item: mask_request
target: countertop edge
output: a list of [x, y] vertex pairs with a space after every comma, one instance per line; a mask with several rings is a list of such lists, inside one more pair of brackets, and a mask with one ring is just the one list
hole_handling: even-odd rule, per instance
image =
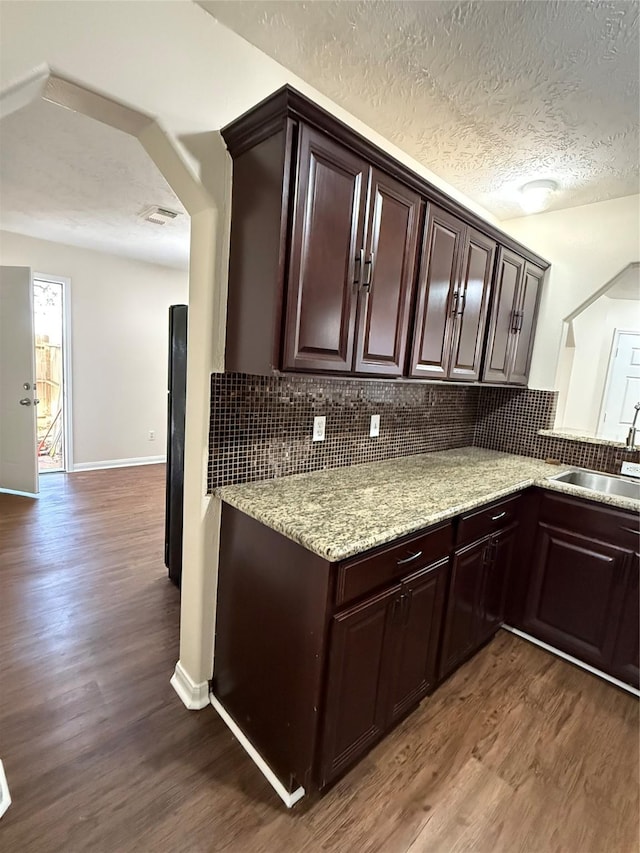
[[[505, 487], [448, 507], [440, 512], [428, 514], [405, 527], [395, 527], [389, 531], [388, 535], [376, 536], [374, 541], [365, 538], [354, 540], [348, 548], [336, 549], [318, 547], [314, 540], [296, 533], [284, 524], [273, 524], [258, 512], [252, 511], [249, 501], [230, 499], [218, 494], [222, 501], [300, 545], [316, 555], [330, 562], [341, 562], [430, 527], [436, 524], [531, 487], [536, 487], [592, 501], [628, 511], [640, 511], [640, 503], [630, 498], [597, 493], [572, 485], [545, 478], [527, 478]], [[569, 470], [571, 466], [560, 466], [560, 470]]]
[[241, 500], [230, 500], [221, 496], [222, 501], [297, 543], [318, 556], [331, 562], [340, 562], [425, 529], [441, 522], [532, 486], [535, 481], [528, 479], [489, 493], [479, 498], [450, 506], [440, 512], [428, 514], [405, 528], [393, 528], [388, 535], [375, 537], [375, 541], [364, 539], [353, 541], [349, 548], [337, 549], [321, 549], [311, 540], [304, 536], [297, 535], [284, 525], [270, 523], [259, 513], [254, 512]]

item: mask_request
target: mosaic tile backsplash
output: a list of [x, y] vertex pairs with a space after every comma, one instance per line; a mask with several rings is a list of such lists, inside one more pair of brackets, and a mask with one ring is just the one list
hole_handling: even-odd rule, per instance
[[[263, 377], [229, 373], [212, 375], [209, 474], [209, 488], [398, 457], [418, 453], [472, 445], [480, 388], [414, 383], [308, 377]], [[326, 441], [313, 443], [311, 437], [313, 419], [315, 415], [326, 415]], [[369, 438], [370, 417], [373, 413], [381, 415], [381, 430], [378, 438]]]
[[[567, 464], [617, 473], [623, 460], [640, 461], [640, 452], [538, 435], [538, 430], [552, 427], [557, 399], [556, 392], [521, 389], [292, 376], [267, 377], [228, 373], [211, 376], [211, 421], [209, 445], [209, 489], [228, 485], [427, 452], [473, 445], [543, 459], [553, 458]], [[315, 415], [326, 415], [326, 441], [313, 443], [310, 437]], [[369, 438], [370, 415], [381, 415], [381, 430], [379, 438]]]
[[551, 429], [554, 423], [558, 394], [554, 391], [488, 387], [481, 389], [479, 400], [474, 437], [474, 446], [543, 459], [555, 459], [565, 464], [619, 474], [622, 461], [640, 462], [640, 451], [616, 447], [538, 435], [539, 429]]

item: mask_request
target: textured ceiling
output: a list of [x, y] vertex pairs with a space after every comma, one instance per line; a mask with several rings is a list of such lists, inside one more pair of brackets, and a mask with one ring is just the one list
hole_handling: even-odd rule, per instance
[[329, 0], [272, 2], [202, 0], [199, 4], [222, 22], [503, 220], [524, 214], [518, 203], [518, 189], [527, 180], [554, 178], [561, 186], [548, 208], [557, 209], [638, 193], [638, 112], [639, 50], [638, 3], [610, 2], [511, 0], [464, 2], [418, 2]]
[[[97, 121], [42, 100], [38, 100], [0, 122], [0, 228], [38, 238], [121, 255], [144, 261], [186, 269], [188, 265], [190, 224], [189, 217], [160, 172], [136, 139]], [[183, 213], [172, 224], [157, 226], [140, 219], [138, 215], [151, 205], [165, 206]]]

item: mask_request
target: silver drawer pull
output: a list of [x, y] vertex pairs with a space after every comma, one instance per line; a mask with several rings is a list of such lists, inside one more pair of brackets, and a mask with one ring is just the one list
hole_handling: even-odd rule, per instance
[[397, 561], [397, 565], [400, 566], [413, 561], [417, 559], [424, 553], [420, 551], [406, 558]]
[[491, 518], [492, 521], [496, 521], [499, 520], [507, 515], [507, 512], [505, 511]]

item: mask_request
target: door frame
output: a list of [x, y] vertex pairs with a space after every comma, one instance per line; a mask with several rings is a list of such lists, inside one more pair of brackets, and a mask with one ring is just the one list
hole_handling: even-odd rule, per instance
[[603, 426], [603, 419], [605, 412], [605, 405], [610, 388], [611, 380], [613, 372], [614, 360], [614, 355], [619, 345], [619, 339], [622, 334], [627, 334], [640, 335], [640, 331], [636, 329], [621, 329], [615, 328], [613, 333], [612, 342], [609, 354], [606, 377], [603, 389], [597, 425], [596, 435], [599, 435]]
[[64, 467], [61, 473], [70, 473], [74, 471], [73, 458], [72, 384], [71, 355], [71, 279], [65, 276], [46, 274], [32, 271], [32, 281], [37, 280], [49, 283], [62, 284], [62, 321], [63, 325], [62, 334], [63, 402], [63, 445]]

